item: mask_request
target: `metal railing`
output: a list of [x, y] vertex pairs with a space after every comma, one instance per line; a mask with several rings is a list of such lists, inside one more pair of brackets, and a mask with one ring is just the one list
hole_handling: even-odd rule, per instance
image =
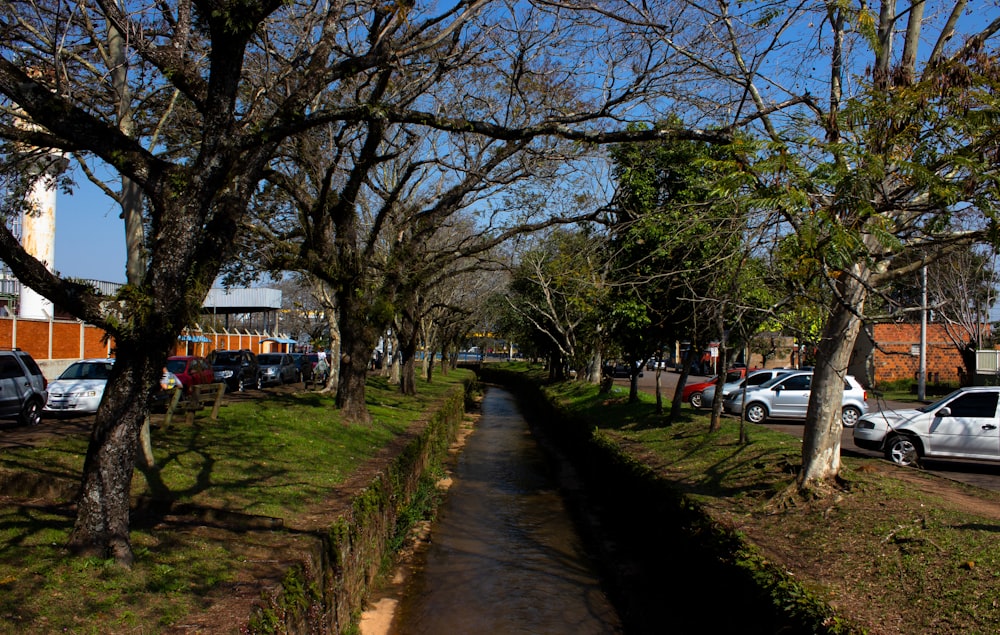
[[[74, 281], [91, 286], [101, 295], [108, 296], [115, 296], [124, 284], [119, 283], [89, 279], [74, 279]], [[0, 296], [7, 297], [20, 297], [21, 285], [17, 279], [0, 273]]]

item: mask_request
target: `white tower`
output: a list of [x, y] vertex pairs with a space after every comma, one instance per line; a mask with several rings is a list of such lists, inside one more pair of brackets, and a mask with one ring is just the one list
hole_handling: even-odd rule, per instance
[[[45, 175], [37, 180], [28, 199], [30, 209], [23, 214], [22, 223], [22, 245], [27, 252], [45, 265], [50, 271], [54, 271], [55, 233], [56, 189], [54, 175], [62, 161], [55, 153], [39, 159], [40, 168], [45, 171]], [[25, 285], [21, 285], [18, 315], [23, 318], [46, 319], [53, 317], [53, 303]]]

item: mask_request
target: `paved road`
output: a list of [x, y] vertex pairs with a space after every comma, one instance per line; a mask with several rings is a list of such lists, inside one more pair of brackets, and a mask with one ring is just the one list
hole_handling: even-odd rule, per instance
[[[924, 468], [937, 475], [991, 490], [1000, 491], [1000, 464], [975, 461], [958, 461], [924, 460]], [[842, 455], [877, 459], [882, 457], [882, 453], [859, 448], [853, 443], [853, 429], [845, 429], [841, 438]], [[803, 427], [801, 422], [768, 422], [767, 427], [802, 438]], [[663, 371], [661, 375], [661, 389], [666, 399], [671, 397], [679, 379], [679, 374], [671, 371]], [[915, 404], [886, 401], [877, 401], [870, 396], [868, 401], [870, 412], [886, 409], [912, 408]], [[655, 372], [646, 371], [639, 380], [639, 389], [651, 393], [655, 391]], [[687, 382], [692, 383], [708, 380], [703, 376], [690, 376]], [[616, 379], [615, 384], [627, 387], [628, 379]]]

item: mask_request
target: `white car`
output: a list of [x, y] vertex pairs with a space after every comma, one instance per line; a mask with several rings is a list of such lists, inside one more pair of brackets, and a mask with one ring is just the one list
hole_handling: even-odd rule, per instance
[[[780, 375], [792, 372], [792, 369], [762, 369], [753, 371], [745, 378], [740, 378], [735, 381], [727, 382], [722, 386], [722, 393], [724, 397], [736, 390], [742, 390], [745, 384], [749, 387], [756, 387]], [[701, 397], [701, 403], [703, 407], [710, 407], [714, 399], [717, 386], [713, 385], [703, 389]]]
[[997, 411], [1000, 400], [1000, 387], [963, 387], [936, 402], [917, 409], [890, 410], [867, 414], [860, 419], [853, 432], [855, 444], [860, 447], [884, 452], [887, 459], [904, 466], [917, 466], [922, 458], [952, 458], [1000, 461], [1000, 416]]
[[65, 369], [61, 375], [49, 384], [47, 401], [43, 410], [52, 413], [92, 413], [96, 411], [101, 400], [114, 362], [114, 358], [102, 358], [98, 359], [86, 359], [75, 362]]
[[[746, 405], [744, 409], [744, 391], [734, 391], [726, 396], [723, 407], [727, 413], [739, 415], [745, 411], [746, 420], [756, 424], [764, 423], [768, 419], [805, 419], [811, 394], [812, 371], [794, 371], [778, 376], [754, 388], [747, 388], [746, 393]], [[853, 376], [845, 375], [842, 408], [842, 420], [844, 427], [853, 427], [858, 420], [868, 409], [866, 391]]]

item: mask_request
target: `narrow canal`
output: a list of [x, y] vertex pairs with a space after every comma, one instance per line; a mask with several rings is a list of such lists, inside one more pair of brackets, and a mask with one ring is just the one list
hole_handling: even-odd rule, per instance
[[622, 633], [620, 621], [604, 592], [559, 492], [556, 479], [510, 392], [491, 386], [484, 397], [481, 420], [467, 441], [455, 467], [454, 482], [431, 530], [429, 547], [411, 575], [392, 622], [391, 632], [400, 635], [496, 633], [571, 634]]

